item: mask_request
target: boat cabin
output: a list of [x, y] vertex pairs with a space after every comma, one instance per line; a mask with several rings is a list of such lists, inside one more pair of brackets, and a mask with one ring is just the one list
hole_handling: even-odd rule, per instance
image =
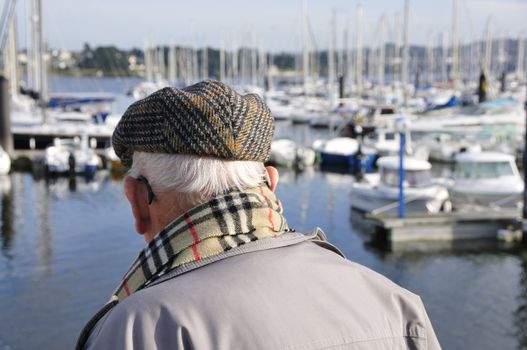
[[[412, 187], [423, 187], [430, 186], [432, 183], [431, 164], [426, 161], [407, 157], [404, 159], [403, 166], [405, 173], [405, 186]], [[383, 157], [379, 159], [377, 164], [379, 168], [380, 180], [385, 186], [396, 187], [399, 185], [399, 157]]]
[[516, 166], [514, 157], [511, 155], [500, 153], [489, 152], [473, 153], [465, 152], [467, 153], [461, 153], [456, 156], [456, 169], [454, 174], [456, 179], [490, 179], [504, 177], [521, 177]]

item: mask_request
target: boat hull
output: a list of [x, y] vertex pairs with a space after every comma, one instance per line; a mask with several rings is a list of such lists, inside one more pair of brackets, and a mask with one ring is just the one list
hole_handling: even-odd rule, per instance
[[523, 193], [504, 193], [500, 194], [484, 193], [469, 193], [458, 190], [450, 189], [449, 191], [451, 195], [453, 205], [457, 208], [461, 208], [468, 205], [474, 205], [486, 207], [515, 208], [517, 208], [521, 205]]
[[[386, 188], [382, 189], [365, 187], [356, 187], [352, 189], [351, 198], [351, 207], [356, 210], [368, 213], [376, 212], [386, 214], [397, 214], [399, 209], [398, 200], [398, 189], [394, 188]], [[406, 189], [405, 196], [406, 201], [404, 207], [406, 213], [424, 213], [428, 212], [435, 213], [445, 209], [450, 210], [445, 207], [449, 200], [448, 193], [445, 189], [437, 186], [432, 186], [425, 189]]]

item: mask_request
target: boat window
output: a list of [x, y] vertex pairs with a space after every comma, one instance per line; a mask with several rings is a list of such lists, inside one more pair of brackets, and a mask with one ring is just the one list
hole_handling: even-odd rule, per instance
[[[408, 186], [413, 187], [419, 187], [430, 186], [432, 178], [430, 170], [408, 171], [408, 169], [405, 173], [405, 182]], [[381, 169], [381, 180], [385, 185], [395, 187], [399, 186], [399, 173], [398, 169]]]
[[405, 175], [405, 182], [407, 182], [410, 187], [420, 187], [429, 186], [431, 183], [431, 179], [432, 179], [430, 170], [421, 170], [417, 171], [407, 171]]
[[495, 178], [505, 176], [514, 176], [514, 171], [509, 162], [505, 161], [503, 162], [492, 162], [470, 163], [462, 163], [458, 164], [456, 174], [457, 177], [463, 179], [467, 179], [471, 178], [476, 179], [482, 179]]
[[476, 174], [478, 178], [491, 178], [505, 176], [510, 176], [514, 175], [513, 171], [509, 163], [510, 162], [491, 162], [487, 163], [479, 163], [478, 165]]
[[387, 132], [389, 133], [385, 133], [385, 140], [395, 140], [395, 133], [391, 132]]
[[381, 108], [380, 113], [382, 115], [395, 114], [395, 112], [393, 108]]
[[377, 142], [378, 140], [379, 142], [379, 134], [375, 132], [373, 133], [369, 135], [368, 135], [367, 139], [373, 141]]
[[462, 162], [461, 162], [457, 164], [455, 174], [456, 178], [463, 179], [467, 179], [471, 178], [474, 171], [474, 163]]
[[382, 169], [381, 167], [381, 180], [385, 185], [394, 187], [398, 186], [399, 181], [399, 177], [398, 170], [392, 169]]

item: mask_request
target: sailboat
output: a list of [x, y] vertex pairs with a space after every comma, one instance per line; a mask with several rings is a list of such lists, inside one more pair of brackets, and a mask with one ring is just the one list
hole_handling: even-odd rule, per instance
[[28, 83], [23, 90], [18, 85], [18, 70], [16, 58], [17, 53], [15, 17], [15, 0], [10, 0], [4, 9], [2, 37], [6, 37], [6, 57], [12, 57], [9, 69], [11, 95], [12, 99], [11, 122], [11, 129], [14, 141], [14, 149], [45, 149], [56, 137], [69, 138], [79, 137], [83, 134], [87, 134], [90, 140], [90, 146], [102, 148], [110, 139], [114, 128], [120, 116], [107, 113], [106, 103], [113, 101], [107, 96], [75, 96], [67, 94], [59, 98], [50, 99], [47, 84], [47, 73], [44, 55], [45, 51], [43, 43], [42, 5], [40, 0], [33, 0], [31, 4], [31, 44], [29, 48]]

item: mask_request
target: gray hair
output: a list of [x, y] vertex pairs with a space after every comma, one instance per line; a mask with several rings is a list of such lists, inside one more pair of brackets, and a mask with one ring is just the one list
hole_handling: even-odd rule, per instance
[[229, 190], [234, 189], [241, 190], [257, 186], [262, 183], [265, 170], [263, 163], [254, 161], [230, 161], [217, 158], [193, 156], [195, 155], [134, 152], [132, 166], [127, 175], [137, 178], [140, 174], [147, 178], [155, 194], [175, 191], [178, 195], [178, 200], [183, 206], [192, 207], [206, 201], [211, 198], [225, 193]]

